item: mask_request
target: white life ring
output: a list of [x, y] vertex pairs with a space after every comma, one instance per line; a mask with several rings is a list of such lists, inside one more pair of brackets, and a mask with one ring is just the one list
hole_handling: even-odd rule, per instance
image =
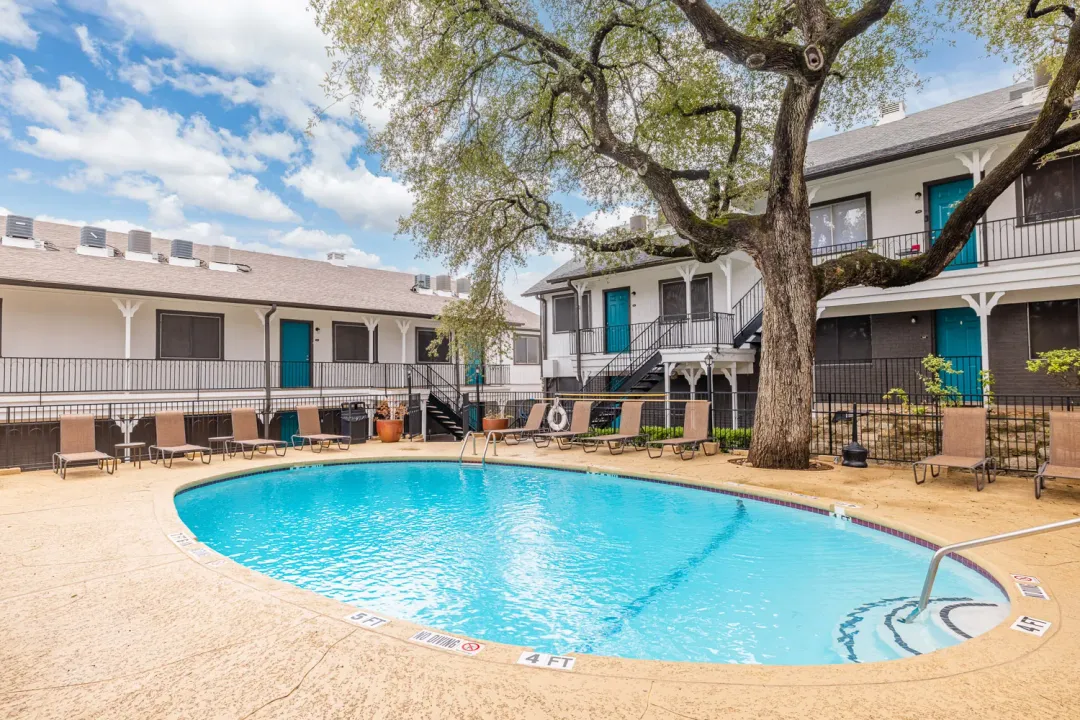
[[556, 404], [549, 412], [547, 418], [549, 426], [556, 432], [564, 430], [568, 424], [568, 420], [566, 410], [560, 405]]

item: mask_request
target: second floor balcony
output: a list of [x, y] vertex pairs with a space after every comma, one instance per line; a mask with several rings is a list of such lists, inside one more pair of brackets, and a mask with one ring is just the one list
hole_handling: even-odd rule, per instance
[[467, 387], [474, 385], [501, 386], [511, 384], [511, 366], [498, 364], [310, 362], [244, 360], [166, 360], [144, 359], [0, 357], [0, 395], [38, 395], [136, 393], [209, 393], [223, 391], [252, 391], [264, 389], [269, 381], [270, 389], [319, 390], [369, 389], [376, 390]]
[[[1073, 210], [980, 221], [959, 255], [945, 270], [971, 269], [995, 263], [1080, 252], [1080, 210]], [[841, 242], [819, 246], [812, 250], [815, 264], [860, 250], [866, 250], [893, 259], [901, 259], [917, 257], [929, 250], [940, 235], [940, 230], [927, 230], [862, 239], [845, 240], [853, 233], [835, 233]]]
[[640, 349], [647, 346], [663, 349], [723, 347], [732, 345], [734, 333], [733, 315], [728, 313], [709, 312], [678, 316], [662, 316], [650, 322], [608, 325], [555, 333], [551, 337], [549, 354], [558, 357], [582, 355], [612, 355]]

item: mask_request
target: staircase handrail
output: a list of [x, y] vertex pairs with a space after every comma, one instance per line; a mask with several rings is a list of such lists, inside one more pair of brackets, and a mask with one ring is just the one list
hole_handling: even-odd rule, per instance
[[[664, 322], [658, 317], [631, 340], [627, 348], [619, 353], [606, 365], [583, 384], [583, 390], [590, 392], [599, 392], [596, 388], [589, 387], [590, 383], [598, 377], [607, 377], [615, 375], [611, 370], [615, 366], [625, 360], [625, 365], [617, 374], [633, 375], [632, 371], [628, 373], [624, 371], [635, 367], [647, 358], [659, 351], [662, 340], [679, 324], [675, 323]], [[644, 347], [638, 348], [635, 355], [635, 341], [639, 339], [646, 333], [661, 326], [665, 326], [662, 334], [658, 332], [653, 340]]]
[[739, 336], [758, 314], [762, 311], [764, 298], [762, 279], [760, 279], [735, 303], [734, 311], [736, 328], [734, 334]]

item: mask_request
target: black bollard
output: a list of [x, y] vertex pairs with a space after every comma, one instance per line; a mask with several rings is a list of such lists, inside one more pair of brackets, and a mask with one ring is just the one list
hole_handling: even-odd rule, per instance
[[842, 465], [847, 467], [862, 468], [867, 468], [868, 450], [858, 442], [858, 420], [857, 405], [853, 405], [852, 414], [852, 441], [842, 449]]

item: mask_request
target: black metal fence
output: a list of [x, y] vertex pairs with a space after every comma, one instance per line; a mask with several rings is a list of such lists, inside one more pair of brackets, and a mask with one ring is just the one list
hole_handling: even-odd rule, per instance
[[734, 316], [728, 313], [710, 312], [679, 316], [664, 316], [653, 322], [583, 328], [569, 334], [569, 353], [576, 356], [579, 345], [581, 354], [611, 354], [640, 349], [645, 344], [655, 341], [659, 348], [699, 347], [714, 347], [733, 344]]
[[[879, 400], [892, 389], [899, 389], [910, 395], [925, 395], [927, 390], [922, 378], [931, 375], [922, 368], [923, 357], [900, 357], [896, 358], [879, 358], [866, 361], [816, 364], [814, 377], [816, 393], [829, 393], [838, 399], [845, 396], [858, 401], [869, 395], [877, 395]], [[940, 373], [940, 379], [943, 385], [955, 388], [960, 396], [966, 399], [979, 399], [983, 392], [979, 382], [980, 356], [946, 356], [941, 359], [949, 362], [955, 373]]]
[[373, 363], [327, 362], [291, 362], [248, 360], [159, 360], [149, 359], [0, 357], [0, 394], [45, 394], [127, 392], [194, 392], [255, 390], [265, 387], [268, 369], [272, 389], [306, 388], [323, 390], [328, 389], [365, 388], [394, 389], [407, 387], [411, 380], [413, 387], [425, 387], [434, 382], [448, 385], [473, 384], [478, 378], [482, 384], [505, 385], [510, 383], [510, 365], [500, 365]]

